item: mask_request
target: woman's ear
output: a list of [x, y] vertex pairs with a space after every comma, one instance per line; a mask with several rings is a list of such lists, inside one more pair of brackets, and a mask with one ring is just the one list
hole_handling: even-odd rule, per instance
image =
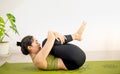
[[28, 46], [28, 50], [30, 51], [32, 47], [33, 46]]

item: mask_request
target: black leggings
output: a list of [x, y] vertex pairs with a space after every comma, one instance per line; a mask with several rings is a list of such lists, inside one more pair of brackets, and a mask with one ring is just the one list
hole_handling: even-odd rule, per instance
[[[69, 70], [73, 70], [78, 68], [82, 66], [84, 63], [86, 59], [86, 57], [85, 53], [81, 50], [82, 49], [77, 46], [73, 44], [67, 43], [73, 40], [71, 36], [72, 35], [66, 35], [64, 36], [68, 39], [64, 41], [66, 42], [63, 44], [62, 44], [58, 41], [56, 39], [53, 47], [50, 53], [51, 54], [55, 56], [56, 57], [58, 57], [62, 59], [63, 61], [63, 62], [67, 68]], [[42, 47], [44, 45], [47, 39], [45, 39], [42, 44]]]

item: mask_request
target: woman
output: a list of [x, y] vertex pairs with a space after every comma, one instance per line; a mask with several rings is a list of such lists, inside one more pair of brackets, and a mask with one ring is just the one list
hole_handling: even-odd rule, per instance
[[84, 52], [77, 46], [73, 44], [68, 43], [73, 40], [76, 40], [81, 41], [83, 31], [84, 31], [86, 24], [85, 22], [82, 22], [81, 27], [73, 34], [67, 35], [63, 35], [57, 32], [49, 31], [48, 32], [47, 38], [43, 41], [42, 46], [38, 43], [37, 39], [32, 36], [27, 36], [23, 38], [21, 42], [17, 42], [17, 45], [21, 47], [21, 49], [22, 53], [26, 55], [30, 54], [30, 55], [35, 66], [40, 69], [47, 70], [55, 70], [59, 69], [68, 70], [72, 70], [77, 69], [83, 65], [86, 59], [86, 56]]

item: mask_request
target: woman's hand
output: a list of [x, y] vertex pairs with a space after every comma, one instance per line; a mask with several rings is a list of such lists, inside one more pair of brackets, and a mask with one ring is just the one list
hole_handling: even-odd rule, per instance
[[66, 38], [63, 34], [56, 32], [54, 32], [55, 38], [57, 40], [61, 42], [62, 45], [64, 43]]
[[53, 32], [52, 31], [48, 31], [48, 36], [47, 37], [51, 39], [54, 39], [55, 41], [56, 38]]

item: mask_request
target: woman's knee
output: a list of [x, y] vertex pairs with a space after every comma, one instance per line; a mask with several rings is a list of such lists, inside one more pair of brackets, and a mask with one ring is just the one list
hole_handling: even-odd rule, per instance
[[82, 53], [80, 54], [82, 55], [78, 55], [80, 56], [76, 58], [75, 61], [77, 65], [82, 66], [85, 62], [86, 60], [86, 56], [84, 52]]
[[84, 63], [86, 59], [86, 55], [84, 51], [80, 48], [77, 48], [73, 53], [71, 56], [71, 58], [78, 66], [82, 66]]

